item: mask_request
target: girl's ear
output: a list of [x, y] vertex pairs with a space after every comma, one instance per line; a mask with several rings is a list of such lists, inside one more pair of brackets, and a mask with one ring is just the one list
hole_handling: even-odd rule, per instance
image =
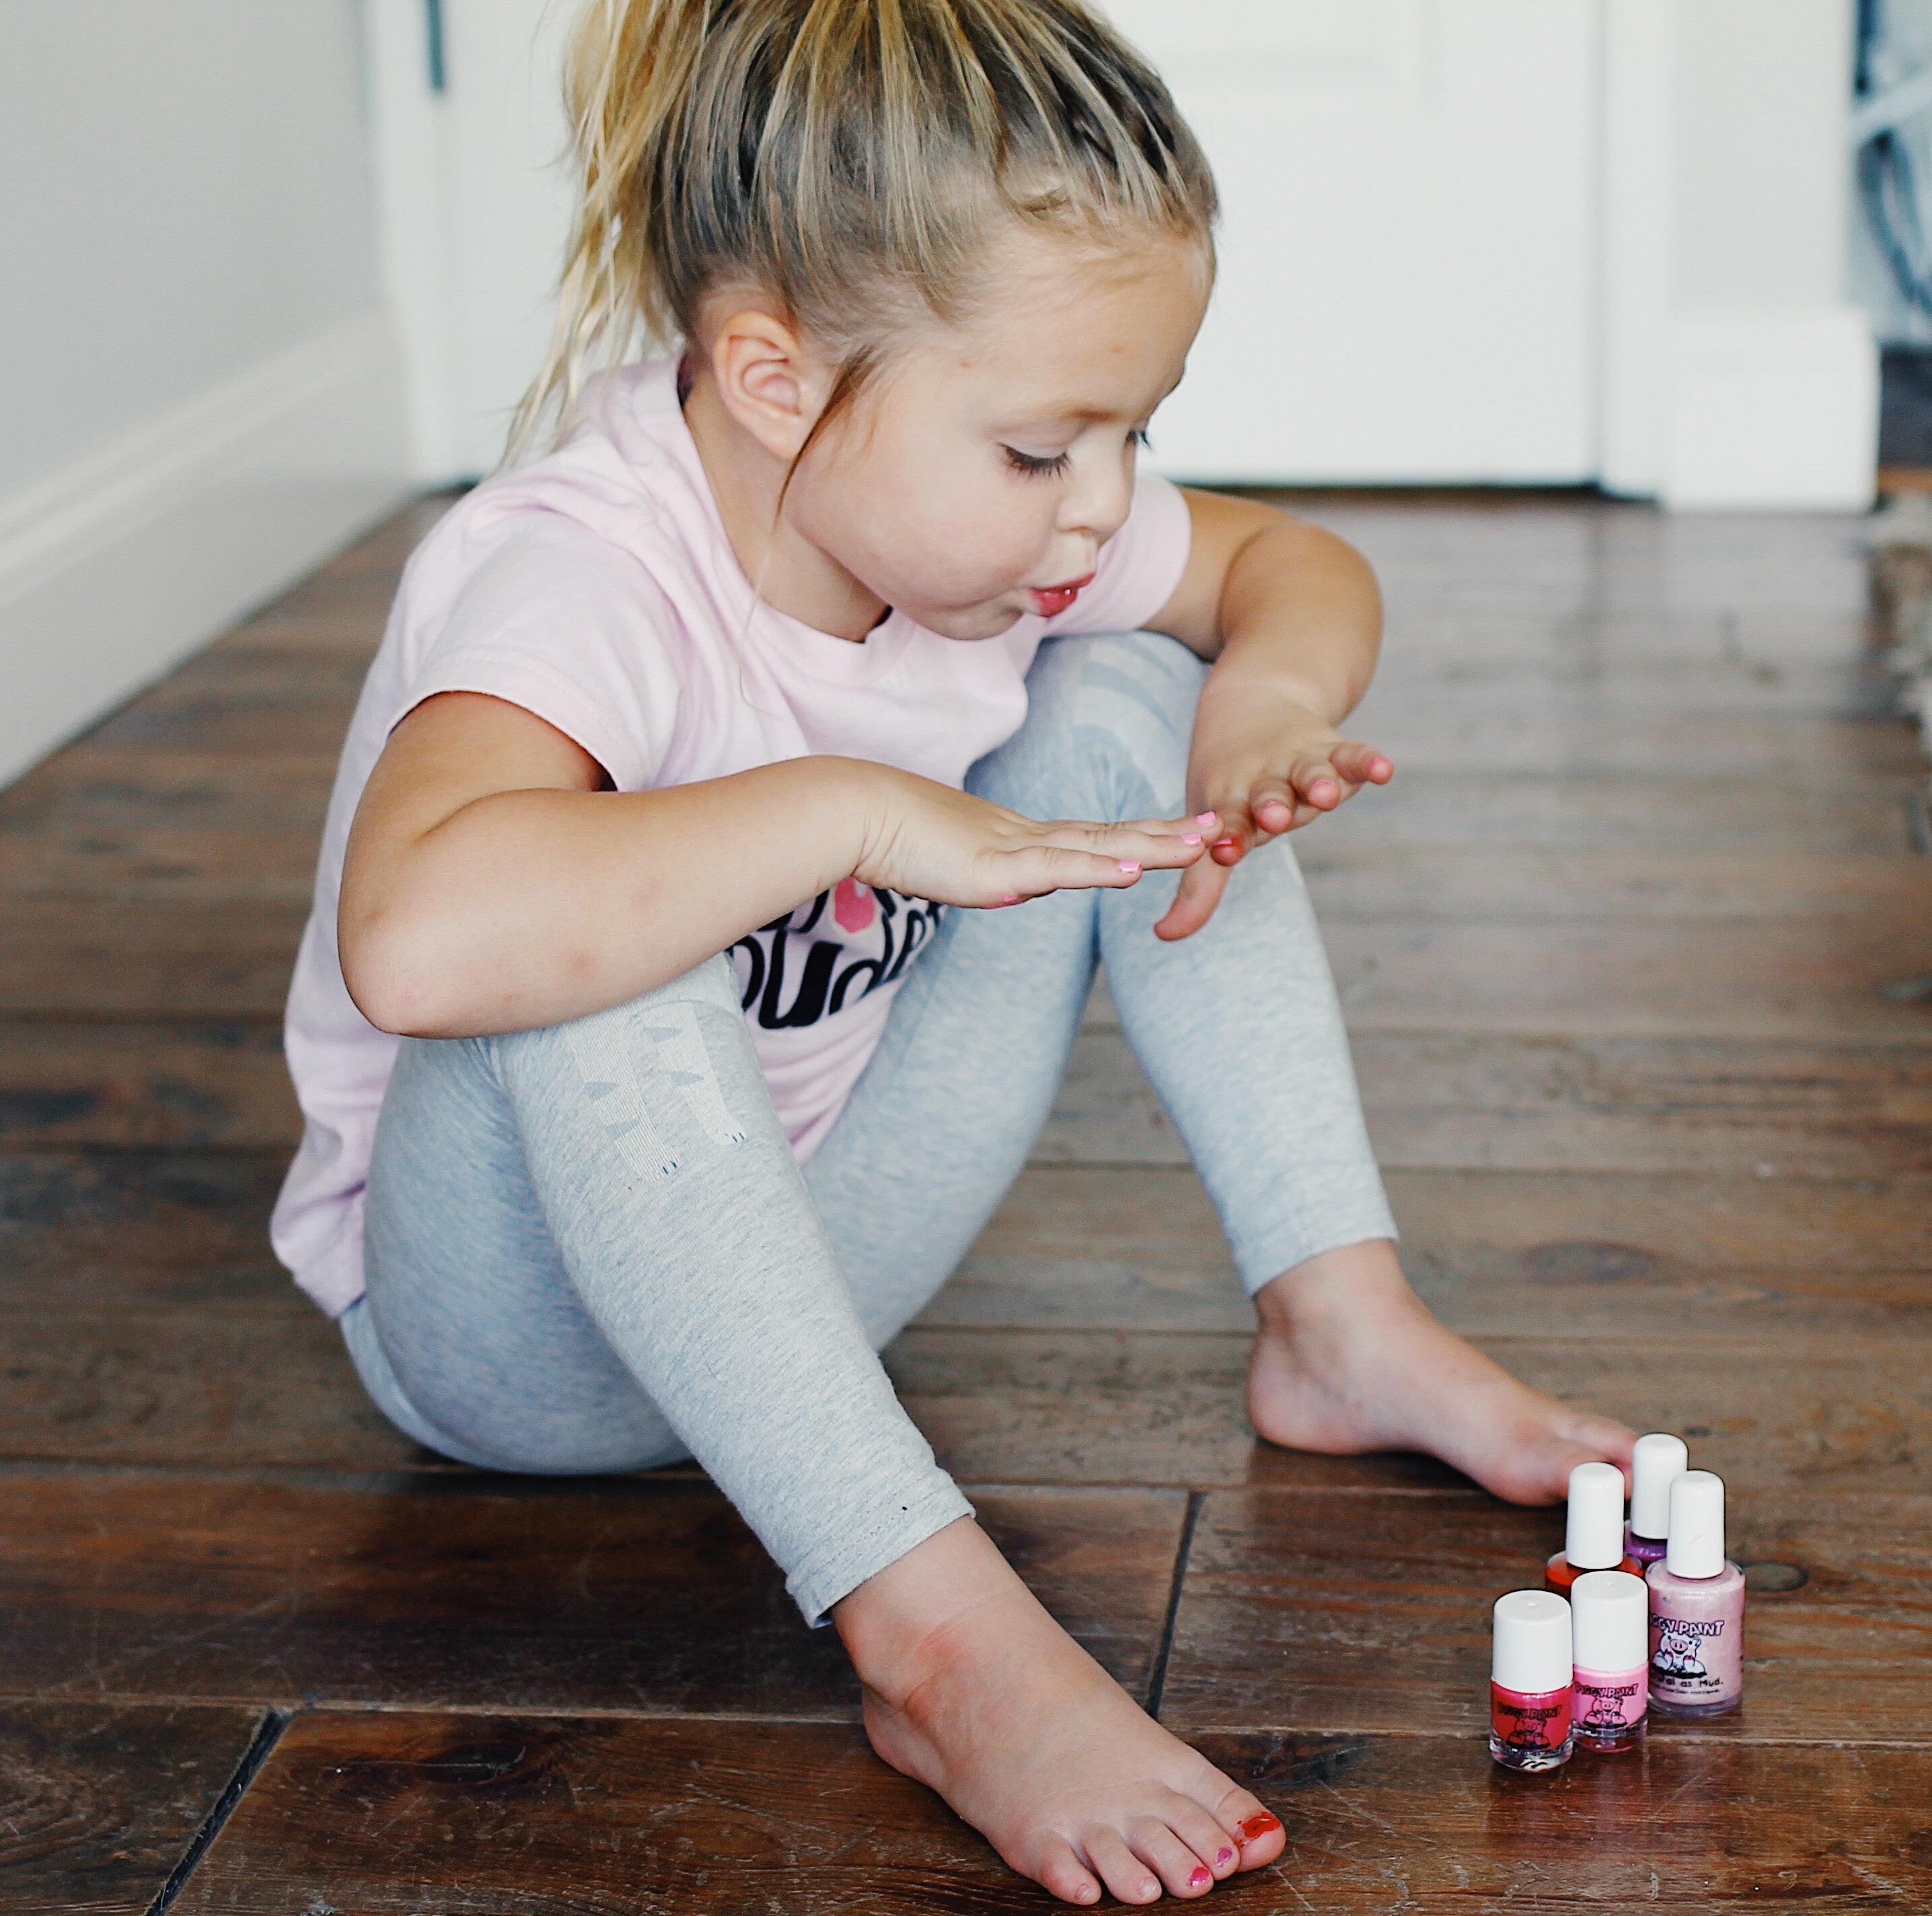
[[836, 374], [790, 325], [768, 311], [748, 307], [726, 319], [714, 333], [708, 359], [721, 400], [732, 419], [770, 453], [788, 464], [802, 449], [835, 382]]

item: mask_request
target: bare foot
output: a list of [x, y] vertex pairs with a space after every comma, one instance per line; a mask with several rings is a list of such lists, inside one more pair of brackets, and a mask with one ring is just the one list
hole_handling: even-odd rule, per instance
[[1286, 1845], [1282, 1824], [1255, 1797], [1151, 1720], [1048, 1615], [974, 1522], [961, 1519], [868, 1580], [834, 1608], [834, 1620], [866, 1685], [865, 1725], [875, 1751], [895, 1767], [932, 1787], [1015, 1869], [1066, 1902], [1092, 1905], [1107, 1891], [1129, 1904], [1207, 1894], [1218, 1879], [1274, 1861]]
[[1616, 1421], [1576, 1412], [1523, 1384], [1441, 1324], [1408, 1287], [1389, 1242], [1378, 1239], [1322, 1254], [1270, 1281], [1256, 1296], [1261, 1320], [1247, 1384], [1250, 1418], [1261, 1435], [1286, 1446], [1336, 1455], [1401, 1449], [1434, 1454], [1501, 1497], [1522, 1504], [1552, 1502], [1564, 1496], [1570, 1470], [1582, 1461], [1608, 1460], [1628, 1470], [1635, 1434]]

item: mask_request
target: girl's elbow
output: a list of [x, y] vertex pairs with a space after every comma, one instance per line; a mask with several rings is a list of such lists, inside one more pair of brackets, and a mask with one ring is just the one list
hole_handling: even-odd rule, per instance
[[410, 927], [376, 920], [351, 924], [346, 919], [338, 925], [338, 944], [343, 978], [350, 999], [362, 1016], [379, 1030], [397, 1037], [435, 1037], [446, 1034], [449, 1008], [440, 1000], [438, 969]]

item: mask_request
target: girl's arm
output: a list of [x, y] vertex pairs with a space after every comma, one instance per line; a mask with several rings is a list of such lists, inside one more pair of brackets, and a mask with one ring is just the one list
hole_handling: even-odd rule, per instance
[[623, 1002], [662, 985], [846, 877], [946, 904], [988, 907], [1064, 887], [1130, 885], [1144, 867], [1186, 866], [1202, 856], [1202, 825], [1193, 821], [1119, 825], [1035, 822], [928, 780], [864, 761], [802, 758], [698, 784], [631, 794], [611, 792], [598, 763], [566, 735], [519, 706], [479, 694], [449, 692], [426, 699], [397, 725], [365, 788], [347, 845], [337, 930], [345, 981], [358, 1007], [378, 1027], [404, 1035], [448, 1038], [554, 1025]]
[[1388, 758], [1336, 731], [1366, 689], [1379, 650], [1382, 607], [1372, 572], [1358, 552], [1334, 535], [1254, 502], [1187, 491], [1193, 540], [1186, 571], [1168, 605], [1150, 623], [1214, 663], [1198, 708], [1190, 758], [1189, 806], [1220, 815], [1223, 833], [1183, 879], [1173, 905], [1155, 929], [1164, 938], [1187, 936], [1212, 915], [1232, 866], [1253, 846], [1334, 808], [1366, 782], [1386, 783], [1394, 770]]

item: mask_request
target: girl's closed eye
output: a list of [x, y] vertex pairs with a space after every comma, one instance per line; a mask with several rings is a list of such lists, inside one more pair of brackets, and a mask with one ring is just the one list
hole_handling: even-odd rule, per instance
[[1003, 445], [1000, 449], [1011, 469], [1028, 476], [1055, 476], [1064, 473], [1070, 465], [1070, 455], [1066, 450], [1053, 455], [1031, 455], [1012, 446]]
[[[1065, 451], [1051, 455], [1030, 454], [1010, 445], [1002, 445], [1000, 449], [1011, 469], [1028, 476], [1054, 476], [1064, 473], [1070, 464], [1070, 454]], [[1147, 428], [1136, 428], [1127, 434], [1128, 443], [1137, 449], [1145, 449], [1150, 443]]]

